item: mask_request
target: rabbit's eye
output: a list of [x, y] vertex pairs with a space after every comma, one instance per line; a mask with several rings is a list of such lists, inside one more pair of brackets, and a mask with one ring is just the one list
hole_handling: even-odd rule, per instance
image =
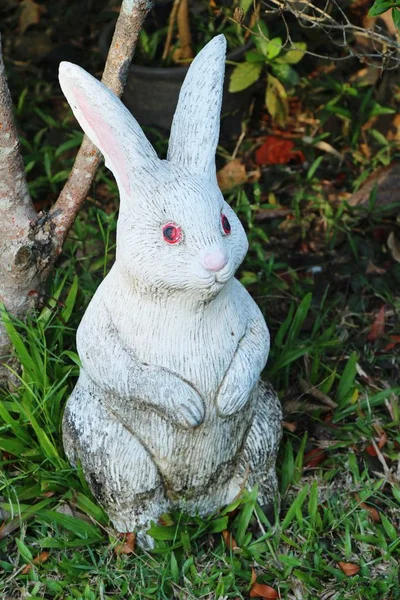
[[228, 235], [231, 233], [231, 226], [229, 221], [225, 214], [222, 213], [221, 216], [221, 222], [222, 228], [225, 234]]
[[168, 244], [176, 244], [181, 241], [183, 236], [181, 227], [180, 227], [174, 223], [168, 223], [164, 225], [162, 230], [164, 239]]

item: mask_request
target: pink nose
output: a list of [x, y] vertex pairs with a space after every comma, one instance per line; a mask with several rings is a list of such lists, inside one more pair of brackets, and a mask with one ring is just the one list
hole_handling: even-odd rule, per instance
[[227, 263], [227, 256], [221, 251], [217, 250], [217, 251], [210, 252], [204, 255], [203, 260], [203, 264], [207, 270], [216, 272], [222, 269]]

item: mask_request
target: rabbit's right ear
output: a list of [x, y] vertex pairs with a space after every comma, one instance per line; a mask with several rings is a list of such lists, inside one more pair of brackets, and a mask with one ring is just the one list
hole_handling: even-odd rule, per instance
[[155, 151], [145, 136], [140, 126], [118, 97], [114, 94], [102, 83], [90, 75], [83, 69], [71, 63], [61, 62], [59, 70], [59, 79], [62, 90], [68, 101], [76, 118], [84, 131], [93, 143], [104, 155], [106, 165], [113, 173], [119, 186], [129, 195], [131, 188], [131, 184], [142, 186], [151, 179], [155, 178], [161, 162], [158, 158]]

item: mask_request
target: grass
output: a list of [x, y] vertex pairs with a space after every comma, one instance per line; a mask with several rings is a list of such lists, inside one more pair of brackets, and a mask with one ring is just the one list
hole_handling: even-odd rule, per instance
[[[376, 103], [372, 93], [325, 78], [303, 84], [303, 93], [311, 94], [322, 125], [317, 137], [298, 145], [306, 157], [302, 166], [271, 166], [264, 174], [269, 178], [234, 189], [226, 195], [247, 229], [251, 249], [238, 275], [263, 309], [272, 334], [271, 356], [265, 373], [279, 393], [285, 411], [284, 433], [278, 465], [282, 505], [270, 522], [255, 501], [255, 489], [207, 520], [180, 514], [167, 515], [150, 530], [156, 542], [153, 554], [133, 550], [130, 540], [121, 540], [92, 496], [80, 472], [70, 468], [63, 453], [60, 426], [63, 407], [79, 373], [79, 360], [75, 348], [75, 332], [86, 305], [111, 265], [115, 254], [116, 187], [102, 168], [87, 207], [78, 218], [53, 277], [44, 309], [25, 323], [18, 323], [3, 313], [22, 371], [14, 373], [15, 387], [1, 393], [0, 412], [0, 598], [61, 599], [245, 599], [263, 592], [267, 598], [302, 599], [399, 599], [400, 517], [400, 412], [399, 403], [400, 265], [391, 254], [386, 243], [388, 233], [398, 231], [398, 205], [380, 205], [375, 191], [361, 208], [330, 200], [328, 191], [333, 184], [341, 192], [358, 188], [372, 170], [391, 161], [396, 150], [381, 135], [362, 132], [367, 119], [389, 112]], [[23, 121], [34, 115], [25, 145], [33, 195], [54, 197], [67, 174], [79, 134], [69, 132], [68, 118], [60, 123], [48, 116], [40, 97], [35, 110], [31, 99], [21, 98], [16, 116]], [[342, 161], [319, 150], [315, 143], [326, 139], [341, 151]], [[63, 138], [58, 148], [42, 142], [54, 128]], [[265, 214], [278, 206], [290, 209], [287, 217], [265, 219]], [[248, 135], [240, 152], [242, 157], [251, 156], [252, 135]], [[367, 141], [373, 157], [369, 162], [361, 150]], [[334, 113], [336, 129], [327, 131]], [[384, 315], [384, 328], [377, 317]]]

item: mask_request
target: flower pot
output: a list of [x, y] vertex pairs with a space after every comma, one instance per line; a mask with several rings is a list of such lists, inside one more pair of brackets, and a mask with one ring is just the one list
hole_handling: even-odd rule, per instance
[[[169, 132], [177, 103], [180, 90], [189, 66], [171, 67], [159, 67], [145, 66], [132, 64], [130, 70], [123, 97], [123, 101], [142, 127], [149, 128], [155, 128], [165, 133]], [[220, 139], [227, 142], [241, 133], [241, 121], [244, 116], [254, 89], [253, 86], [241, 92], [232, 93], [228, 92], [230, 76], [235, 66], [227, 64], [225, 77]], [[99, 44], [101, 53], [106, 57], [113, 33], [114, 23], [110, 23], [104, 29], [100, 37]], [[244, 46], [227, 53], [227, 61], [239, 62], [252, 45], [250, 42]]]

